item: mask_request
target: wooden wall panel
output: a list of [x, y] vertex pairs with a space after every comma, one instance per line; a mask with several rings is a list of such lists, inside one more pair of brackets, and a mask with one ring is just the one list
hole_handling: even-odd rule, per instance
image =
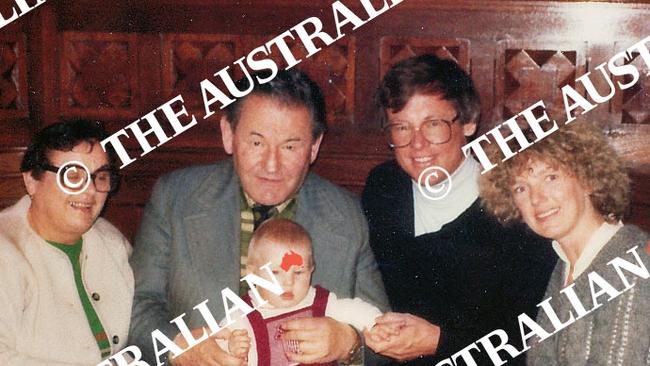
[[[355, 123], [354, 113], [355, 91], [355, 74], [357, 49], [355, 36], [348, 36], [327, 47], [322, 47], [319, 52], [307, 58], [308, 52], [301, 43], [293, 39], [287, 39], [288, 48], [297, 60], [301, 60], [295, 67], [300, 69], [309, 75], [321, 88], [326, 99], [327, 121], [330, 129], [340, 132], [345, 130]], [[246, 53], [276, 37], [273, 33], [260, 36], [245, 36]], [[277, 52], [269, 55], [270, 59], [274, 60], [279, 68], [287, 68], [287, 61]]]
[[[216, 84], [213, 74], [228, 66], [228, 73], [233, 80], [237, 80], [243, 76], [239, 69], [233, 69], [232, 64], [243, 52], [242, 42], [239, 36], [222, 34], [163, 34], [163, 57], [162, 61], [163, 69], [162, 79], [165, 98], [171, 98], [179, 94], [183, 95], [187, 109], [196, 115], [201, 117], [205, 116], [200, 88], [200, 82], [206, 78]], [[222, 83], [217, 86], [226, 90]]]
[[63, 51], [60, 55], [60, 62], [61, 88], [60, 92], [61, 112], [64, 118], [94, 118], [104, 120], [113, 120], [133, 118], [138, 116], [140, 103], [138, 89], [138, 78], [136, 63], [137, 47], [135, 34], [88, 32], [62, 32]]
[[24, 118], [28, 116], [27, 84], [26, 75], [26, 54], [24, 37], [20, 35], [4, 35], [0, 37], [0, 118], [5, 119], [13, 119]]
[[[113, 133], [179, 94], [183, 96], [188, 112], [196, 116], [199, 124], [125, 168], [122, 189], [111, 201], [105, 215], [130, 236], [134, 233], [154, 183], [160, 175], [175, 169], [225, 158], [219, 130], [220, 111], [205, 120], [199, 84], [205, 78], [225, 89], [212, 74], [227, 66], [236, 80], [244, 74], [232, 63], [308, 17], [319, 17], [330, 34], [335, 35], [330, 5], [334, 0], [245, 2], [233, 0], [154, 0], [143, 2], [116, 0], [109, 5], [99, 0], [48, 2], [0, 32], [0, 206], [5, 206], [24, 193], [17, 163], [32, 131], [60, 119], [89, 118], [102, 120]], [[471, 74], [483, 101], [480, 134], [541, 99], [545, 101], [549, 114], [560, 122], [565, 120], [560, 90], [563, 85], [574, 85], [581, 94], [585, 90], [573, 80], [588, 71], [598, 77], [597, 67], [618, 52], [650, 35], [650, 4], [646, 2], [496, 1], [408, 0], [353, 32], [351, 24], [344, 27], [345, 36], [329, 46], [316, 39], [321, 51], [294, 66], [306, 71], [322, 88], [326, 97], [330, 127], [313, 170], [325, 177], [359, 194], [370, 169], [392, 155], [381, 135], [381, 118], [373, 103], [380, 78], [393, 63], [413, 55], [429, 52], [454, 60]], [[635, 186], [630, 219], [650, 229], [650, 75], [641, 57], [625, 61], [642, 70], [638, 86], [617, 92], [611, 100], [588, 113], [588, 119], [603, 128], [614, 146], [630, 166]], [[298, 40], [289, 40], [289, 48], [299, 60], [308, 53]], [[142, 153], [133, 137], [124, 142], [133, 157]], [[364, 11], [357, 0], [343, 1], [360, 16]], [[598, 90], [606, 90], [605, 78], [594, 79]], [[284, 67], [277, 49], [271, 57]]]
[[380, 55], [380, 73], [379, 78], [380, 80], [392, 65], [407, 58], [423, 54], [433, 54], [441, 58], [453, 60], [463, 68], [466, 72], [471, 73], [470, 66], [470, 41], [466, 39], [441, 39], [418, 37], [401, 37], [390, 36], [381, 38]]
[[24, 122], [29, 116], [29, 108], [27, 74], [27, 60], [25, 36], [22, 32], [12, 34], [0, 34], [0, 122], [0, 146], [19, 146], [22, 138], [26, 138], [31, 132], [30, 125]]
[[[322, 87], [326, 102], [327, 114], [327, 121], [330, 128], [339, 131], [344, 130], [354, 123], [354, 115], [353, 111], [354, 105], [355, 79], [356, 56], [357, 50], [354, 36], [349, 36], [324, 49], [307, 60], [300, 68]], [[306, 51], [301, 46], [298, 54], [306, 56]], [[297, 49], [294, 45], [293, 50]]]
[[4, 151], [0, 150], [0, 207], [5, 207], [13, 203], [26, 193], [23, 183], [22, 176], [20, 172], [20, 163], [24, 152], [20, 149], [9, 149]]
[[109, 201], [102, 215], [117, 227], [118, 227], [123, 234], [133, 243], [136, 233], [144, 211], [144, 205], [141, 204], [136, 206], [132, 205], [119, 205]]
[[[585, 52], [586, 44], [562, 45], [554, 46], [547, 43], [533, 43], [529, 41], [508, 40], [498, 42], [495, 72], [495, 105], [493, 119], [499, 121], [508, 119], [542, 99], [549, 117], [558, 121], [566, 121], [561, 87], [567, 85], [576, 88], [575, 80], [577, 76], [584, 74], [586, 70]], [[584, 93], [583, 89], [578, 85], [577, 91]]]
[[[634, 52], [631, 59], [625, 60], [625, 62], [617, 62], [618, 65], [632, 65], [639, 70], [640, 74], [646, 76], [642, 78], [633, 86], [627, 89], [618, 92], [613, 96], [611, 104], [612, 123], [624, 125], [650, 125], [650, 78], [646, 77], [650, 74], [650, 68], [643, 61], [638, 52]], [[633, 82], [632, 76], [628, 75], [624, 77], [612, 77], [614, 83], [629, 84]], [[621, 45], [621, 49], [625, 47]]]

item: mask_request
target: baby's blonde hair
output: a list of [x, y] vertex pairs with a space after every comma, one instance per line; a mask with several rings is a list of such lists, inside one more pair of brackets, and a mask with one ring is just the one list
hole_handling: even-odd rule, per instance
[[266, 221], [255, 231], [251, 239], [248, 252], [247, 263], [248, 266], [253, 266], [260, 263], [261, 252], [265, 250], [289, 250], [299, 248], [305, 248], [309, 258], [304, 258], [305, 266], [313, 266], [313, 261], [311, 239], [310, 235], [302, 226], [291, 220], [282, 218], [274, 218]]

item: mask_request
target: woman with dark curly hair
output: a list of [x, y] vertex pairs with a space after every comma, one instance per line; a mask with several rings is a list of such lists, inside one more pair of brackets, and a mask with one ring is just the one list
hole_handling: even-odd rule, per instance
[[[600, 131], [586, 122], [575, 122], [569, 126], [563, 126], [544, 140], [538, 142], [509, 160], [500, 164], [481, 178], [480, 189], [485, 207], [504, 223], [523, 221], [536, 233], [553, 240], [553, 247], [560, 259], [551, 277], [545, 296], [563, 323], [576, 318], [576, 323], [554, 332], [559, 319], [549, 319], [547, 312], [540, 312], [536, 323], [553, 335], [548, 338], [542, 337], [541, 343], [533, 347], [528, 356], [528, 364], [541, 366], [566, 365], [646, 365], [650, 360], [650, 313], [647, 302], [650, 298], [650, 281], [637, 277], [632, 289], [614, 298], [607, 291], [611, 301], [598, 305], [590, 273], [595, 272], [616, 288], [630, 288], [621, 283], [620, 274], [607, 263], [617, 257], [629, 259], [633, 254], [632, 249], [640, 245], [640, 260], [645, 268], [650, 268], [650, 260], [645, 250], [650, 236], [637, 227], [622, 224], [621, 220], [629, 202], [629, 179], [621, 162]], [[575, 308], [575, 304], [559, 292], [566, 287], [573, 287], [582, 304], [595, 304], [586, 315]], [[489, 154], [496, 156], [498, 150], [492, 149]]]

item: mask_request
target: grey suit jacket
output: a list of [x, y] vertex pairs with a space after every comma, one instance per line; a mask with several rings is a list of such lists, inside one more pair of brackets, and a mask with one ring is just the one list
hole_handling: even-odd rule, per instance
[[[203, 318], [193, 307], [207, 299], [207, 305], [217, 321], [225, 315], [220, 291], [227, 287], [237, 292], [240, 278], [240, 203], [239, 182], [230, 158], [214, 165], [193, 167], [177, 171], [160, 178], [145, 209], [131, 262], [135, 276], [135, 293], [130, 336], [130, 343], [139, 346], [147, 360], [155, 364], [151, 332], [158, 329], [171, 339], [180, 331], [169, 321], [184, 313], [188, 314], [184, 318], [191, 328], [205, 325]], [[367, 224], [357, 199], [351, 194], [310, 172], [298, 194], [296, 221], [305, 227], [312, 237], [316, 265], [312, 283], [328, 288], [340, 297], [359, 297], [374, 304], [384, 310], [388, 308], [388, 303], [374, 257], [368, 243]]]

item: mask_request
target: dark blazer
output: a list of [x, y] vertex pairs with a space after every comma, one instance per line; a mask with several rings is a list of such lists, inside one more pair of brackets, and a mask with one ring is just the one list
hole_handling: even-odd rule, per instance
[[[506, 228], [485, 212], [478, 199], [455, 220], [443, 226], [439, 231], [415, 237], [412, 180], [394, 161], [388, 161], [375, 168], [369, 175], [363, 195], [362, 202], [369, 224], [371, 246], [377, 259], [391, 304], [395, 311], [411, 313], [441, 327], [441, 336], [436, 356], [410, 361], [410, 365], [431, 365], [459, 351], [495, 329], [505, 329], [511, 340], [520, 338], [516, 317], [521, 313], [536, 314], [536, 304], [541, 301], [556, 257], [548, 241], [536, 236], [522, 225]], [[476, 358], [479, 365], [492, 365], [484, 352]], [[523, 359], [511, 361], [508, 365], [523, 364]]]
[[[130, 335], [131, 341], [142, 349], [149, 363], [155, 358], [150, 333], [157, 328], [170, 338], [178, 333], [177, 327], [168, 322], [186, 312], [185, 320], [191, 328], [205, 325], [205, 321], [193, 307], [207, 299], [209, 308], [218, 322], [225, 314], [221, 294], [223, 288], [238, 289], [240, 277], [240, 186], [231, 159], [213, 165], [201, 166], [176, 171], [160, 178], [146, 207], [131, 260], [135, 276], [135, 294]], [[311, 282], [327, 288], [341, 297], [359, 297], [385, 310], [388, 303], [374, 257], [368, 244], [367, 225], [358, 200], [350, 193], [310, 173], [298, 193], [296, 219], [311, 235], [316, 266]]]

